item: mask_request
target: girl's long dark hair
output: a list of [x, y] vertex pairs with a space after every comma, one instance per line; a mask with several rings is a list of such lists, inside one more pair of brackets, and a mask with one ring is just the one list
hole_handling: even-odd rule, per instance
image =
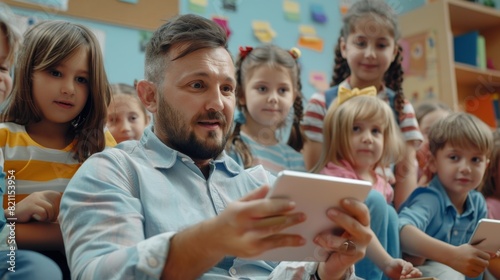
[[[303, 115], [303, 104], [302, 87], [300, 79], [300, 68], [296, 57], [288, 51], [273, 45], [265, 45], [254, 49], [247, 47], [245, 51], [240, 52], [235, 65], [236, 71], [236, 79], [237, 83], [236, 92], [237, 107], [243, 115], [246, 109], [237, 101], [244, 96], [244, 83], [247, 73], [256, 67], [263, 65], [277, 66], [281, 66], [289, 69], [290, 74], [292, 81], [296, 86], [294, 89], [296, 93], [296, 97], [293, 104], [294, 114], [293, 124], [289, 138], [288, 145], [297, 151], [301, 150], [303, 145], [304, 139], [300, 125]], [[242, 140], [240, 135], [241, 129], [241, 122], [236, 121], [232, 135], [229, 137], [226, 148], [227, 150], [236, 152], [242, 160], [245, 168], [252, 167], [253, 158], [250, 149]]]

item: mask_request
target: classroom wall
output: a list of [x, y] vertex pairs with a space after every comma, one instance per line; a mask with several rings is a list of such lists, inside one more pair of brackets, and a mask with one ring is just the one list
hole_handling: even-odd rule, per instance
[[[237, 11], [224, 10], [222, 6], [223, 0], [207, 0], [207, 6], [202, 11], [194, 11], [189, 8], [190, 0], [141, 0], [137, 2], [142, 10], [147, 8], [154, 11], [155, 19], [148, 18], [147, 22], [142, 24], [140, 20], [145, 12], [138, 13], [138, 17], [132, 19], [126, 12], [119, 21], [111, 21], [90, 16], [86, 14], [81, 17], [77, 17], [78, 9], [74, 9], [71, 14], [67, 14], [29, 8], [29, 5], [20, 4], [12, 0], [5, 1], [13, 9], [14, 13], [27, 17], [33, 16], [45, 19], [60, 19], [78, 22], [97, 30], [104, 35], [104, 60], [108, 77], [111, 83], [121, 82], [130, 84], [136, 79], [142, 79], [144, 68], [144, 55], [140, 47], [142, 37], [145, 31], [150, 32], [166, 18], [177, 13], [195, 13], [205, 17], [220, 16], [227, 18], [232, 33], [229, 42], [229, 48], [233, 55], [237, 54], [237, 50], [240, 45], [256, 46], [261, 44], [254, 35], [252, 29], [252, 21], [261, 20], [269, 22], [276, 34], [273, 43], [285, 48], [297, 47], [299, 25], [310, 25], [314, 27], [319, 37], [324, 40], [323, 50], [319, 52], [301, 47], [302, 53], [301, 59], [303, 92], [307, 100], [316, 90], [309, 82], [309, 76], [312, 72], [317, 71], [324, 73], [328, 84], [331, 78], [333, 62], [333, 49], [336, 42], [341, 24], [339, 6], [341, 2], [352, 2], [352, 0], [295, 0], [300, 6], [300, 21], [290, 21], [285, 18], [283, 10], [283, 0], [234, 0], [237, 6]], [[400, 14], [419, 7], [425, 4], [427, 0], [414, 0], [408, 1], [386, 0]], [[322, 5], [328, 21], [324, 24], [313, 23], [309, 14], [310, 3], [316, 3]], [[96, 6], [102, 1], [116, 4], [120, 0], [85, 0], [86, 4]], [[80, 3], [84, 0], [70, 0], [69, 3]], [[158, 1], [164, 1], [163, 7], [157, 6]], [[168, 4], [173, 1], [178, 1], [178, 5]], [[496, 0], [497, 7], [500, 7], [500, 0]]]
[[[57, 15], [45, 15], [43, 19], [53, 19], [66, 20], [83, 24], [93, 29], [101, 31], [104, 35], [104, 59], [105, 67], [110, 83], [116, 83], [121, 82], [129, 84], [133, 84], [134, 79], [139, 79], [143, 77], [144, 65], [144, 53], [140, 51], [139, 43], [140, 37], [140, 30], [127, 27], [123, 27], [109, 24], [72, 17]], [[29, 17], [35, 14], [40, 15], [37, 11], [26, 9], [11, 7], [15, 14]]]
[[[40, 20], [53, 19], [67, 20], [84, 24], [94, 30], [103, 47], [104, 61], [109, 80], [113, 83], [121, 82], [132, 84], [135, 79], [141, 79], [143, 75], [144, 54], [140, 47], [143, 40], [167, 19], [179, 13], [178, 0], [133, 0], [13, 0], [1, 0], [10, 7], [17, 16], [19, 28], [23, 30], [29, 25]], [[63, 3], [68, 3], [63, 9]]]
[[[352, 0], [345, 1], [341, 0], [293, 0], [300, 4], [300, 21], [291, 21], [286, 19], [283, 9], [284, 0], [267, 0], [235, 1], [238, 9], [234, 12], [223, 8], [223, 1], [207, 0], [208, 4], [203, 12], [198, 12], [190, 8], [190, 3], [194, 0], [180, 0], [180, 14], [193, 13], [209, 18], [218, 16], [227, 18], [232, 32], [229, 42], [229, 48], [232, 54], [236, 57], [239, 46], [257, 46], [262, 43], [254, 36], [252, 29], [252, 21], [257, 20], [268, 21], [277, 34], [272, 43], [287, 49], [297, 46], [300, 25], [309, 25], [314, 27], [319, 37], [324, 40], [323, 51], [317, 51], [301, 47], [302, 55], [300, 59], [301, 67], [301, 78], [304, 96], [307, 100], [313, 93], [317, 91], [309, 81], [311, 73], [319, 71], [326, 75], [326, 83], [329, 84], [331, 79], [334, 58], [333, 51], [336, 44], [341, 26], [341, 15], [339, 7], [342, 2], [352, 2]], [[398, 13], [402, 13], [425, 4], [425, 0], [402, 1], [396, 0], [386, 0]], [[310, 16], [310, 6], [312, 3], [321, 4], [328, 20], [325, 24], [315, 23]]]

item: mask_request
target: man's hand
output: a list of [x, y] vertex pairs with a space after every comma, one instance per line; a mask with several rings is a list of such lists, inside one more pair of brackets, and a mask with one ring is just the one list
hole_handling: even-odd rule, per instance
[[345, 199], [341, 201], [342, 209], [329, 209], [326, 214], [337, 226], [342, 228], [345, 231], [340, 235], [336, 235], [330, 231], [321, 233], [315, 238], [314, 242], [331, 253], [327, 260], [318, 266], [318, 274], [322, 280], [331, 279], [342, 279], [346, 272], [352, 265], [365, 256], [366, 249], [372, 237], [370, 226], [370, 218], [368, 209], [364, 203], [353, 199]]
[[269, 190], [268, 186], [264, 186], [250, 193], [241, 199], [228, 205], [221, 215], [217, 217], [215, 225], [219, 229], [217, 238], [218, 246], [224, 255], [229, 255], [241, 257], [252, 257], [274, 248], [292, 246], [301, 246], [305, 244], [305, 239], [298, 235], [284, 234], [280, 232], [286, 228], [304, 221], [306, 216], [302, 213], [297, 213], [293, 211], [295, 206], [294, 202], [287, 199], [269, 199], [265, 197]]

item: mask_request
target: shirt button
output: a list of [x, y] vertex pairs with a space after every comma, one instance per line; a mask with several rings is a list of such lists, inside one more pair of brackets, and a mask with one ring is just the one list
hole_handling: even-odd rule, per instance
[[458, 231], [455, 230], [453, 233], [456, 237], [458, 235]]
[[229, 273], [230, 271], [231, 276], [232, 276], [236, 275], [236, 271], [237, 272], [235, 268], [230, 268]]
[[153, 268], [154, 268], [158, 266], [158, 262], [156, 258], [152, 257], [149, 257], [147, 261], [149, 266]]

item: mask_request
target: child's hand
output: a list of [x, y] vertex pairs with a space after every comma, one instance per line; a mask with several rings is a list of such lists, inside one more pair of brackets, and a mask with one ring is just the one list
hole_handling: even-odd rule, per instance
[[449, 266], [467, 276], [468, 277], [477, 277], [488, 267], [490, 258], [490, 254], [475, 248], [471, 245], [467, 244], [464, 244], [457, 247], [454, 256], [450, 256], [449, 261]]
[[376, 171], [376, 173], [383, 177], [390, 185], [392, 185], [396, 183], [396, 179], [394, 174], [391, 168], [389, 167], [381, 168], [383, 167], [377, 167], [375, 171]]
[[421, 271], [410, 263], [402, 259], [395, 258], [390, 261], [386, 265], [383, 270], [385, 275], [392, 279], [403, 279], [421, 277], [422, 275]]
[[59, 213], [59, 209], [61, 196], [61, 193], [59, 192], [47, 190], [48, 191], [44, 191], [36, 192], [32, 193], [18, 203], [16, 205], [15, 217], [17, 218], [17, 221], [23, 223], [28, 222], [32, 219], [42, 222], [52, 222], [56, 221]]
[[403, 258], [404, 260], [413, 264], [413, 266], [419, 266], [424, 264], [426, 260], [425, 258], [421, 257], [419, 257], [411, 255], [404, 253], [403, 254]]

